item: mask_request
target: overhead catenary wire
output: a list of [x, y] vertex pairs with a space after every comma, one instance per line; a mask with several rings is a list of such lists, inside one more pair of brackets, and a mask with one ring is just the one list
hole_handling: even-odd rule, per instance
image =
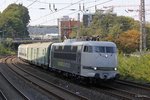
[[92, 8], [96, 6], [101, 5], [112, 1], [114, 0], [108, 0], [106, 1], [98, 4], [92, 5], [94, 6], [87, 7], [87, 9]]
[[[55, 18], [53, 19], [47, 20], [39, 24], [43, 24], [48, 22], [57, 20], [59, 18]], [[79, 12], [80, 11], [76, 11], [68, 14], [66, 15], [71, 15]]]
[[[58, 3], [54, 2], [43, 2], [38, 0], [35, 2], [42, 4], [52, 4], [63, 5], [74, 4], [72, 3], [66, 3], [62, 2]], [[88, 3], [93, 3], [93, 1], [88, 1], [83, 3], [90, 4]], [[26, 1], [30, 1], [30, 2], [34, 0], [28, 0]], [[101, 0], [97, 0], [96, 2], [100, 1]], [[82, 1], [83, 1], [84, 0], [82, 0]]]
[[[77, 4], [81, 5], [80, 4], [80, 2], [84, 0], [78, 0], [80, 1], [74, 2], [76, 3], [72, 3], [69, 5], [57, 10], [57, 12], [52, 12], [43, 16], [40, 17], [32, 21], [33, 22], [37, 21], [42, 18], [46, 17], [58, 12], [67, 8], [73, 5]], [[96, 4], [99, 5], [101, 5], [107, 3], [111, 1], [114, 1], [112, 0], [107, 0], [107, 1], [100, 3]], [[90, 8], [95, 7], [95, 5], [93, 6], [87, 7]], [[79, 5], [79, 10], [80, 8], [80, 7]], [[94, 0], [93, 2], [95, 2]], [[98, 0], [98, 1], [99, 1], [100, 0]]]
[[30, 4], [26, 7], [28, 8], [36, 2], [38, 1], [36, 0], [34, 1]]
[[[83, 0], [79, 0], [81, 1], [77, 3], [75, 3], [79, 5], [80, 4], [84, 5], [83, 6], [81, 9], [81, 11], [83, 11], [87, 9], [92, 8], [96, 6], [102, 5], [106, 3], [108, 3], [114, 0], [108, 0], [100, 3], [97, 2], [99, 1], [101, 0], [97, 0], [91, 2], [91, 1], [85, 3], [86, 2], [83, 3], [79, 3]], [[57, 12], [54, 11], [50, 13], [40, 17], [32, 21], [33, 22], [34, 22], [43, 18], [47, 16], [53, 15], [54, 14], [58, 12], [66, 9], [72, 6], [73, 5], [75, 5], [74, 3], [70, 3], [69, 2], [70, 6], [68, 5], [60, 9], [59, 8]], [[138, 5], [111, 5], [111, 7], [136, 7], [140, 5]], [[88, 7], [85, 7], [85, 5], [87, 3], [92, 3], [96, 1], [96, 2], [98, 3]], [[54, 19], [50, 19], [40, 23], [41, 24], [42, 24], [46, 23], [50, 21], [56, 20], [59, 18], [52, 18]], [[149, 6], [150, 4], [146, 4], [145, 6]], [[74, 14], [78, 12], [78, 11], [74, 12], [72, 13]], [[62, 4], [60, 3], [55, 3], [58, 4]], [[65, 15], [69, 15], [71, 14], [67, 14]]]
[[46, 17], [52, 14], [56, 13], [69, 7], [73, 5], [78, 4], [82, 1], [84, 0], [80, 0], [76, 2], [66, 6], [62, 8], [57, 10], [57, 12], [52, 12], [43, 16], [40, 17], [32, 21], [33, 22], [38, 20], [44, 17]]
[[[56, 9], [54, 3], [53, 3], [53, 9], [54, 9], [54, 11], [52, 11], [52, 9], [51, 9], [51, 4], [49, 3], [49, 8], [52, 11], [51, 13], [47, 14], [38, 18], [34, 20], [31, 22], [38, 21], [39, 19], [49, 16], [50, 15], [58, 12], [58, 11], [60, 11], [65, 9], [76, 4], [78, 4], [82, 1], [84, 0], [80, 0], [74, 3], [71, 3], [70, 5], [67, 6], [60, 9]], [[86, 2], [86, 3], [92, 3], [93, 1], [92, 2]], [[97, 1], [100, 1], [100, 0], [97, 0]], [[58, 4], [60, 4], [59, 2]], [[81, 8], [78, 8], [81, 9]], [[84, 7], [83, 8], [84, 9]], [[112, 1], [112, 0], [111, 0]], [[57, 4], [57, 3], [56, 4]], [[55, 11], [55, 12], [54, 11]], [[57, 12], [56, 11], [57, 11]]]
[[[68, 14], [66, 15], [70, 15], [80, 12], [78, 11], [83, 11], [81, 9], [81, 5], [79, 3], [79, 10]], [[51, 21], [57, 20], [59, 18], [55, 18], [53, 19], [47, 20], [39, 24], [43, 24]], [[100, 3], [96, 4], [99, 5], [101, 5], [112, 1], [114, 0], [107, 0], [107, 1]], [[88, 7], [89, 8], [95, 7], [95, 5]], [[50, 14], [54, 13], [56, 12], [53, 12]], [[84, 7], [84, 9], [85, 9], [85, 8]], [[45, 17], [46, 17], [46, 16], [45, 15]]]
[[[76, 11], [68, 14], [66, 15], [71, 15], [79, 12], [87, 8], [82, 7], [84, 8], [82, 9], [81, 10], [81, 5], [79, 3], [79, 10]], [[39, 24], [43, 24], [48, 22], [51, 21], [57, 20], [59, 18], [55, 18], [53, 19], [47, 20]], [[107, 3], [111, 1], [114, 1], [112, 0], [108, 0], [108, 1], [96, 4], [99, 5], [101, 5]], [[88, 7], [89, 8], [95, 7], [95, 5]], [[84, 6], [84, 5], [83, 4], [83, 6]]]

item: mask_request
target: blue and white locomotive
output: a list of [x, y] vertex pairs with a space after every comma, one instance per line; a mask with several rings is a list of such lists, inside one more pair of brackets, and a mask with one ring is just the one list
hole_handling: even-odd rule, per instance
[[[22, 58], [30, 62], [30, 63], [34, 63], [36, 65], [40, 65], [46, 67], [50, 69], [59, 71], [65, 73], [71, 74], [71, 75], [80, 77], [89, 78], [106, 79], [104, 80], [116, 78], [118, 76], [117, 65], [117, 55], [116, 48], [117, 50], [116, 44], [112, 42], [100, 41], [77, 41], [73, 39], [68, 39], [61, 43], [39, 43], [20, 45], [18, 48], [18, 57], [21, 58]], [[28, 57], [24, 57], [21, 55], [19, 54], [21, 54], [25, 55], [22, 53], [20, 53], [22, 49], [23, 48], [28, 51], [26, 51]], [[43, 62], [40, 61], [42, 60]]]

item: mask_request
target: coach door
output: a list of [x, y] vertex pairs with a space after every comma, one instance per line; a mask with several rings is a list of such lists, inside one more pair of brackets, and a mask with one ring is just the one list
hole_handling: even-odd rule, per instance
[[27, 48], [27, 60], [29, 60], [29, 48]]
[[46, 52], [46, 48], [43, 49], [44, 53], [43, 51], [44, 59], [44, 66], [46, 63], [46, 55], [47, 57]]
[[51, 54], [50, 49], [51, 51], [51, 44], [48, 48], [47, 53], [47, 57], [49, 66], [51, 66]]
[[33, 60], [33, 48], [31, 48], [31, 55], [30, 53], [31, 63]]
[[39, 63], [39, 59], [40, 61], [39, 56], [39, 48], [37, 48], [36, 57], [36, 61], [38, 65]]

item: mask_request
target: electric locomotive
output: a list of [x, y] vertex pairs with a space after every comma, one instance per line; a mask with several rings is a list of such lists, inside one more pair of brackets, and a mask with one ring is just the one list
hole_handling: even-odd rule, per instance
[[51, 68], [59, 70], [70, 73], [77, 76], [93, 78], [106, 79], [111, 79], [116, 78], [118, 74], [117, 69], [117, 55], [116, 48], [117, 50], [115, 43], [111, 42], [97, 41], [78, 41], [69, 39], [61, 43], [54, 43], [52, 44], [50, 54], [51, 52], [51, 62], [49, 66]]

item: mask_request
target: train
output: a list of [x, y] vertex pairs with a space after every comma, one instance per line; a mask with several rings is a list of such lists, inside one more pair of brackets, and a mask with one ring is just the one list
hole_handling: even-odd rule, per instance
[[48, 42], [43, 42], [28, 44], [20, 44], [18, 48], [18, 58], [26, 61], [32, 64], [43, 67], [45, 69], [53, 70], [59, 72], [64, 73], [70, 76], [70, 75], [76, 77], [94, 79], [107, 80], [112, 79], [116, 79], [119, 75], [117, 65], [118, 67], [117, 52], [117, 47], [115, 43], [106, 41], [79, 41], [75, 39], [68, 39], [58, 43]]

